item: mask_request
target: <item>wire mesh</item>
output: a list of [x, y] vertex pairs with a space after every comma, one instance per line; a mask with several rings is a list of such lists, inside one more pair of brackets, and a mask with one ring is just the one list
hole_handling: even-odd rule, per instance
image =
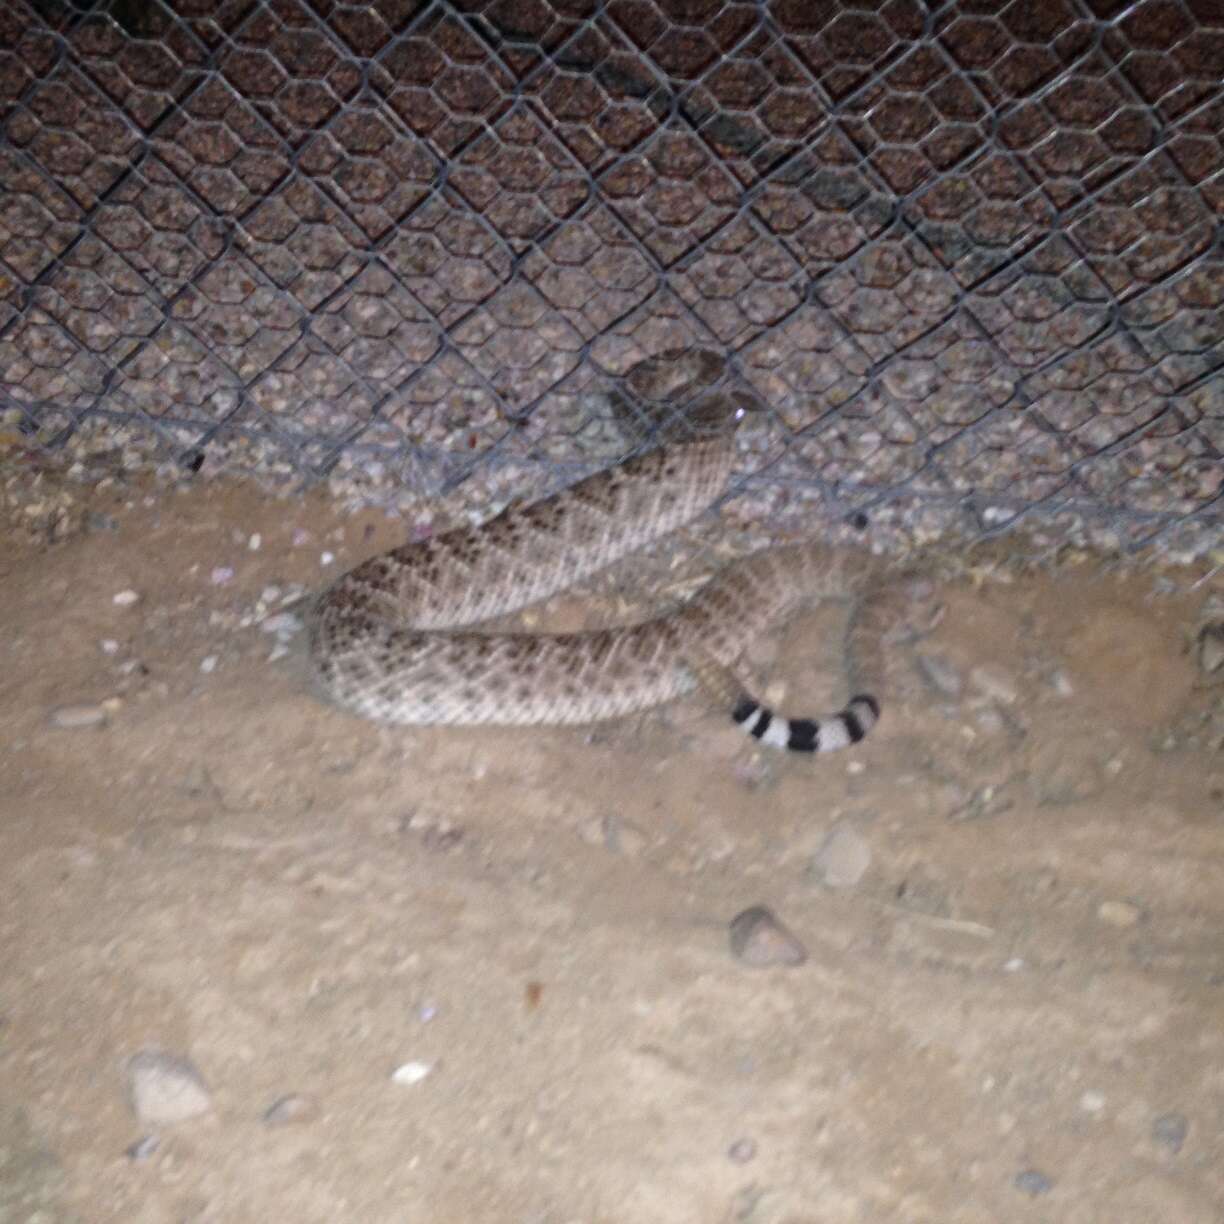
[[730, 381], [767, 407], [739, 490], [742, 514], [763, 524], [857, 516], [955, 540], [1026, 526], [1048, 543], [1072, 539], [1192, 557], [1219, 544], [1224, 507], [1224, 10], [1216, 0], [967, 0], [963, 3], [692, 0], [266, 0], [9, 0], [0, 15], [0, 414], [48, 449], [117, 438], [154, 461], [331, 481], [361, 498], [469, 496], [474, 504], [540, 490], [618, 453], [598, 407], [633, 365], [666, 349], [697, 345], [727, 354]]

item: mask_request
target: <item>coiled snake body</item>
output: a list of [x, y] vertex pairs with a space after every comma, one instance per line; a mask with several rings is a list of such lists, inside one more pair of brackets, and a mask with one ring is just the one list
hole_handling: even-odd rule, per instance
[[[319, 597], [309, 617], [309, 649], [318, 686], [325, 698], [377, 722], [396, 724], [582, 724], [637, 712], [702, 687], [748, 733], [768, 745], [809, 752], [838, 749], [862, 739], [880, 717], [876, 692], [885, 638], [901, 618], [899, 588], [870, 558], [807, 544], [771, 549], [726, 568], [683, 607], [638, 624], [569, 634], [484, 633], [472, 627], [545, 599], [698, 517], [728, 486], [733, 466], [735, 413], [727, 396], [708, 395], [687, 418], [692, 432], [533, 504], [512, 507], [475, 529], [462, 529], [376, 555], [343, 576]], [[847, 668], [855, 694], [841, 712], [823, 719], [781, 717], [754, 700], [737, 671], [748, 644], [810, 600], [848, 597], [854, 601], [846, 642]]]

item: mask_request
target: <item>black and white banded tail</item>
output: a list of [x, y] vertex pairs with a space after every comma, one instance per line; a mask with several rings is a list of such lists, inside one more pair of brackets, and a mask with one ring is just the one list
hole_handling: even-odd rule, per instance
[[732, 711], [732, 719], [752, 737], [770, 746], [800, 752], [829, 752], [856, 744], [869, 733], [879, 720], [880, 708], [876, 698], [863, 694], [853, 697], [842, 711], [825, 719], [789, 718], [780, 715], [747, 696], [741, 697]]

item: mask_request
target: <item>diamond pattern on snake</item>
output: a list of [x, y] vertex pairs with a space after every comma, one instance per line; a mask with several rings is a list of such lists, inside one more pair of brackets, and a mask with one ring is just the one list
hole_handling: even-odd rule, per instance
[[[828, 752], [861, 741], [878, 722], [887, 643], [904, 625], [911, 583], [871, 557], [808, 543], [769, 549], [725, 568], [684, 605], [635, 624], [569, 634], [481, 632], [480, 624], [544, 600], [699, 517], [725, 492], [732, 476], [743, 399], [716, 388], [725, 368], [722, 358], [706, 349], [665, 352], [634, 367], [624, 381], [637, 402], [665, 419], [662, 444], [532, 504], [511, 506], [490, 521], [376, 555], [344, 575], [317, 599], [308, 617], [310, 655], [318, 690], [327, 699], [361, 716], [386, 724], [514, 725], [586, 724], [642, 711], [700, 689], [748, 734], [765, 745], [800, 752]], [[757, 701], [742, 672], [747, 645], [811, 602], [833, 598], [852, 600], [844, 651], [851, 696], [841, 711], [822, 718], [784, 716]]]

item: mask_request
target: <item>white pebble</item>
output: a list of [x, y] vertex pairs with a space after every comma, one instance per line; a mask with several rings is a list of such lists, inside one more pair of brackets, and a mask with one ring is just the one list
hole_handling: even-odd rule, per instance
[[202, 659], [200, 665], [200, 671], [205, 674], [210, 674], [215, 670], [218, 660], [216, 655], [210, 655]]
[[431, 1064], [418, 1061], [410, 1061], [398, 1067], [392, 1074], [391, 1078], [393, 1082], [403, 1085], [414, 1085], [421, 1082], [430, 1075], [433, 1069]]
[[140, 597], [136, 591], [130, 589], [126, 589], [119, 592], [114, 595], [112, 601], [116, 606], [127, 607], [136, 603]]
[[233, 580], [235, 573], [233, 567], [227, 566], [217, 566], [211, 570], [210, 580], [213, 585], [225, 585]]
[[104, 654], [113, 656], [119, 651], [119, 642], [113, 639], [102, 639], [100, 642], [100, 647]]
[[311, 535], [306, 530], [299, 528], [294, 530], [292, 537], [292, 545], [295, 547], [301, 547], [309, 541]]
[[79, 729], [100, 726], [106, 722], [107, 712], [101, 705], [87, 704], [61, 706], [50, 713], [49, 721], [52, 726], [59, 729]]
[[262, 542], [261, 534], [257, 533], [253, 533], [248, 540], [248, 549], [252, 552], [256, 552], [260, 550]]
[[1021, 971], [1025, 966], [1025, 961], [1020, 957], [1012, 957], [1003, 964], [1003, 971], [1010, 973], [1015, 973]]
[[331, 565], [335, 559], [334, 554], [330, 551], [323, 551], [320, 556], [320, 564], [325, 567]]
[[1085, 1112], [1098, 1115], [1105, 1107], [1106, 1099], [1100, 1092], [1089, 1090], [1082, 1093], [1079, 1103], [1081, 1109]]
[[281, 589], [273, 584], [264, 588], [260, 595], [260, 603], [269, 604], [276, 602], [281, 596]]
[[199, 1073], [189, 1059], [152, 1049], [141, 1051], [128, 1060], [126, 1068], [129, 1098], [134, 1111], [142, 1121], [152, 1123], [171, 1123], [196, 1117], [210, 1109], [210, 1097]]

